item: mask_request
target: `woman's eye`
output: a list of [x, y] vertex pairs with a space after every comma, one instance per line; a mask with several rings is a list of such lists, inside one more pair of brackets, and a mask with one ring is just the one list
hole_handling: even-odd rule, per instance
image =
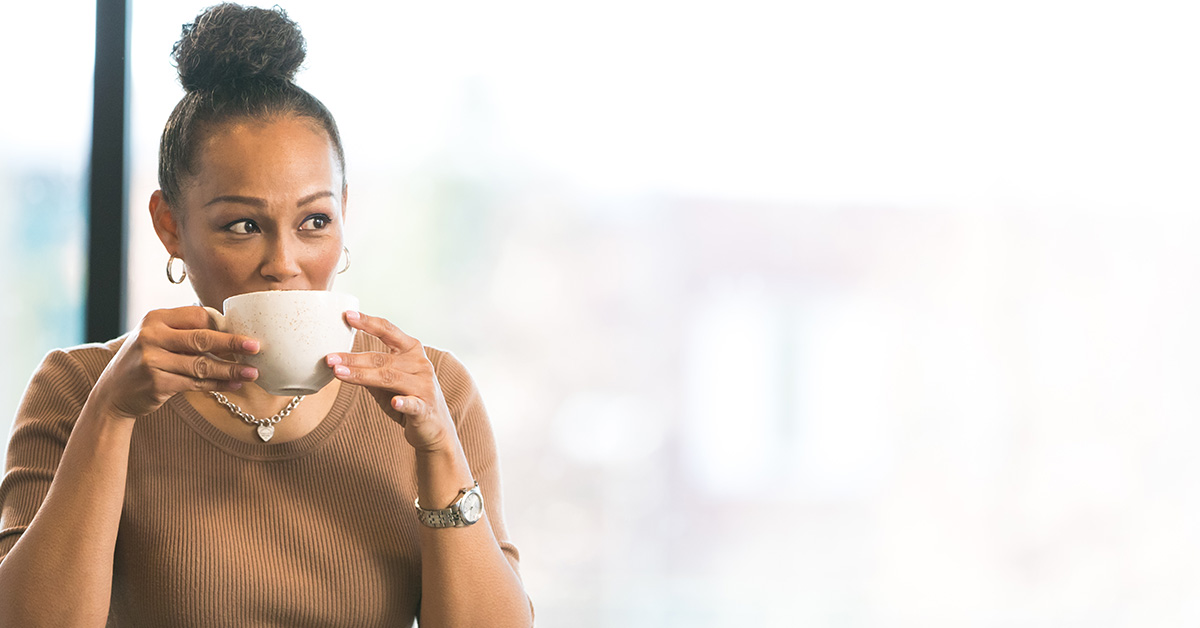
[[301, 224], [300, 229], [303, 230], [318, 230], [323, 229], [330, 224], [331, 220], [327, 215], [315, 215], [309, 217]]
[[258, 233], [260, 230], [258, 226], [253, 220], [248, 219], [244, 219], [228, 224], [225, 228], [226, 230], [236, 234], [245, 234]]

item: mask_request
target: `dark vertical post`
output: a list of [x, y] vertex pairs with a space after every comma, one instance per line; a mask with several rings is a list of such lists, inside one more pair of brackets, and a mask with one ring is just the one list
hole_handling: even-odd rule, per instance
[[86, 341], [95, 342], [111, 339], [124, 331], [125, 264], [126, 254], [125, 216], [128, 194], [127, 152], [128, 137], [130, 0], [97, 0], [93, 122], [89, 185], [89, 225], [86, 309]]

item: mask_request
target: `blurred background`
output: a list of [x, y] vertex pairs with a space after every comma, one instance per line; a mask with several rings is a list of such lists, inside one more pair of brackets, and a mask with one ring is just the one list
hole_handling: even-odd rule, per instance
[[[507, 518], [541, 627], [589, 628], [858, 626], [1180, 626], [1200, 623], [1200, 441], [1199, 332], [1200, 223], [1199, 10], [1191, 2], [682, 1], [326, 2], [282, 2], [307, 35], [309, 56], [298, 82], [324, 100], [340, 122], [348, 157], [350, 270], [337, 285], [425, 342], [454, 351], [474, 372], [494, 420], [503, 464]], [[47, 350], [81, 342], [95, 4], [82, 0], [11, 5], [1, 38], [4, 124], [0, 125], [0, 324], [0, 430], [6, 432], [28, 377]], [[150, 309], [192, 303], [190, 288], [166, 283], [164, 253], [147, 220], [159, 133], [181, 91], [168, 55], [181, 27], [211, 2], [133, 0], [128, 327]]]

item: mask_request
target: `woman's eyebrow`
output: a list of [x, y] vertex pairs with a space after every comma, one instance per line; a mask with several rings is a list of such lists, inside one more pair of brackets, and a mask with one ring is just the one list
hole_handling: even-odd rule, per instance
[[[221, 202], [227, 202], [245, 204], [260, 208], [265, 207], [267, 203], [264, 199], [253, 197], [234, 195], [221, 195], [213, 198], [204, 205], [207, 206]], [[336, 198], [332, 191], [321, 191], [304, 197], [297, 202], [297, 208], [326, 197], [332, 197]]]
[[205, 207], [221, 202], [228, 202], [245, 204], [260, 208], [266, 206], [266, 201], [263, 199], [252, 197], [233, 195], [225, 195], [215, 197], [206, 203]]
[[321, 191], [307, 196], [303, 198], [297, 203], [297, 207], [300, 207], [317, 200], [327, 197], [335, 197], [332, 191]]

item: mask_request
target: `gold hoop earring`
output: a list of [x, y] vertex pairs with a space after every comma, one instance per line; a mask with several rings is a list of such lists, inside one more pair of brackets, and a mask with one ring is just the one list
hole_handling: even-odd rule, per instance
[[170, 283], [175, 284], [181, 284], [187, 277], [186, 263], [182, 263], [181, 274], [177, 280], [174, 276], [174, 261], [178, 259], [181, 262], [183, 262], [182, 258], [177, 257], [175, 254], [171, 254], [167, 261], [166, 270], [167, 277]]
[[344, 246], [343, 249], [345, 257], [345, 265], [339, 270], [337, 274], [342, 274], [346, 272], [349, 268], [351, 263], [350, 253], [348, 247]]

